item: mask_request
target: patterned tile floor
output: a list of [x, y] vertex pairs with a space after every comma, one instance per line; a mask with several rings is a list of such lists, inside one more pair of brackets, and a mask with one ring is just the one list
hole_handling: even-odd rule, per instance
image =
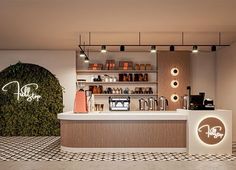
[[0, 137], [0, 161], [236, 161], [236, 155], [209, 155], [211, 154], [203, 155], [189, 155], [186, 153], [159, 153], [155, 152], [151, 153], [147, 152], [148, 153], [129, 153], [131, 152], [124, 153], [76, 153], [64, 152], [60, 150], [60, 137], [56, 137], [52, 136], [53, 137]]

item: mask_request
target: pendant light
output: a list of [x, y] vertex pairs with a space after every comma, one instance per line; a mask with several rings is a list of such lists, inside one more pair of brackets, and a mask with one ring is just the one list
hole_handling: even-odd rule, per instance
[[85, 57], [85, 55], [84, 51], [81, 50], [80, 53], [80, 57], [83, 58]]
[[84, 62], [85, 63], [89, 63], [89, 59], [86, 55]]
[[152, 44], [150, 52], [152, 53], [156, 53], [157, 52], [156, 47], [157, 46], [153, 45]]
[[192, 51], [192, 53], [197, 53], [198, 51], [198, 46], [196, 45], [194, 45]]
[[211, 47], [211, 51], [214, 52], [216, 51], [216, 45], [214, 45]]
[[125, 46], [123, 45], [120, 46], [120, 51], [125, 51]]
[[101, 53], [106, 53], [107, 52], [106, 47], [107, 46], [103, 45], [101, 47]]
[[170, 46], [170, 51], [175, 51], [175, 46], [173, 45]]

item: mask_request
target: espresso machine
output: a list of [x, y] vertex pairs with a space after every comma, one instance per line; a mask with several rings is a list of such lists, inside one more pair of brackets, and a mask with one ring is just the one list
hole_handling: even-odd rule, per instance
[[165, 98], [167, 97], [161, 96], [159, 98], [159, 107], [161, 111], [165, 111], [167, 109], [168, 105], [168, 100]]
[[109, 110], [112, 111], [129, 111], [130, 109], [130, 97], [109, 97]]

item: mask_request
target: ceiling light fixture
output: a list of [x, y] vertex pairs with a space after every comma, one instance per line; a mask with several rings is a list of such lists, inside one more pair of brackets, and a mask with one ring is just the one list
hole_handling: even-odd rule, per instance
[[81, 50], [80, 53], [80, 57], [83, 58], [85, 57], [85, 55], [84, 51]]
[[89, 59], [86, 55], [84, 62], [85, 63], [89, 63]]
[[156, 53], [157, 52], [156, 47], [157, 46], [153, 45], [152, 44], [150, 52], [152, 53]]
[[173, 45], [170, 46], [170, 51], [175, 51], [175, 46]]
[[123, 45], [120, 46], [120, 51], [125, 51], [125, 46]]
[[196, 45], [194, 45], [192, 51], [192, 53], [198, 53], [198, 46]]
[[211, 51], [214, 52], [215, 52], [217, 48], [216, 49], [216, 45], [214, 45], [211, 47]]
[[107, 52], [106, 47], [107, 46], [103, 45], [101, 47], [101, 53], [106, 53]]

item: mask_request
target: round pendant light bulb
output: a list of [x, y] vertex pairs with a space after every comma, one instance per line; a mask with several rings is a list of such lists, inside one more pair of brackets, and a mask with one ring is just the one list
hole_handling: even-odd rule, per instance
[[106, 53], [107, 52], [106, 47], [107, 46], [103, 45], [101, 47], [101, 53]]
[[83, 58], [85, 57], [85, 55], [84, 51], [81, 50], [80, 53], [80, 57]]
[[214, 44], [211, 48], [211, 51], [214, 52], [217, 50], [216, 46]]
[[85, 63], [89, 63], [89, 58], [86, 56], [84, 61]]
[[157, 46], [153, 45], [152, 44], [150, 52], [152, 53], [156, 53], [157, 52], [156, 47]]
[[125, 51], [125, 46], [123, 45], [120, 46], [120, 51]]
[[170, 51], [175, 51], [175, 46], [173, 45], [170, 46]]
[[192, 51], [192, 53], [197, 53], [198, 51], [198, 46], [194, 45]]

